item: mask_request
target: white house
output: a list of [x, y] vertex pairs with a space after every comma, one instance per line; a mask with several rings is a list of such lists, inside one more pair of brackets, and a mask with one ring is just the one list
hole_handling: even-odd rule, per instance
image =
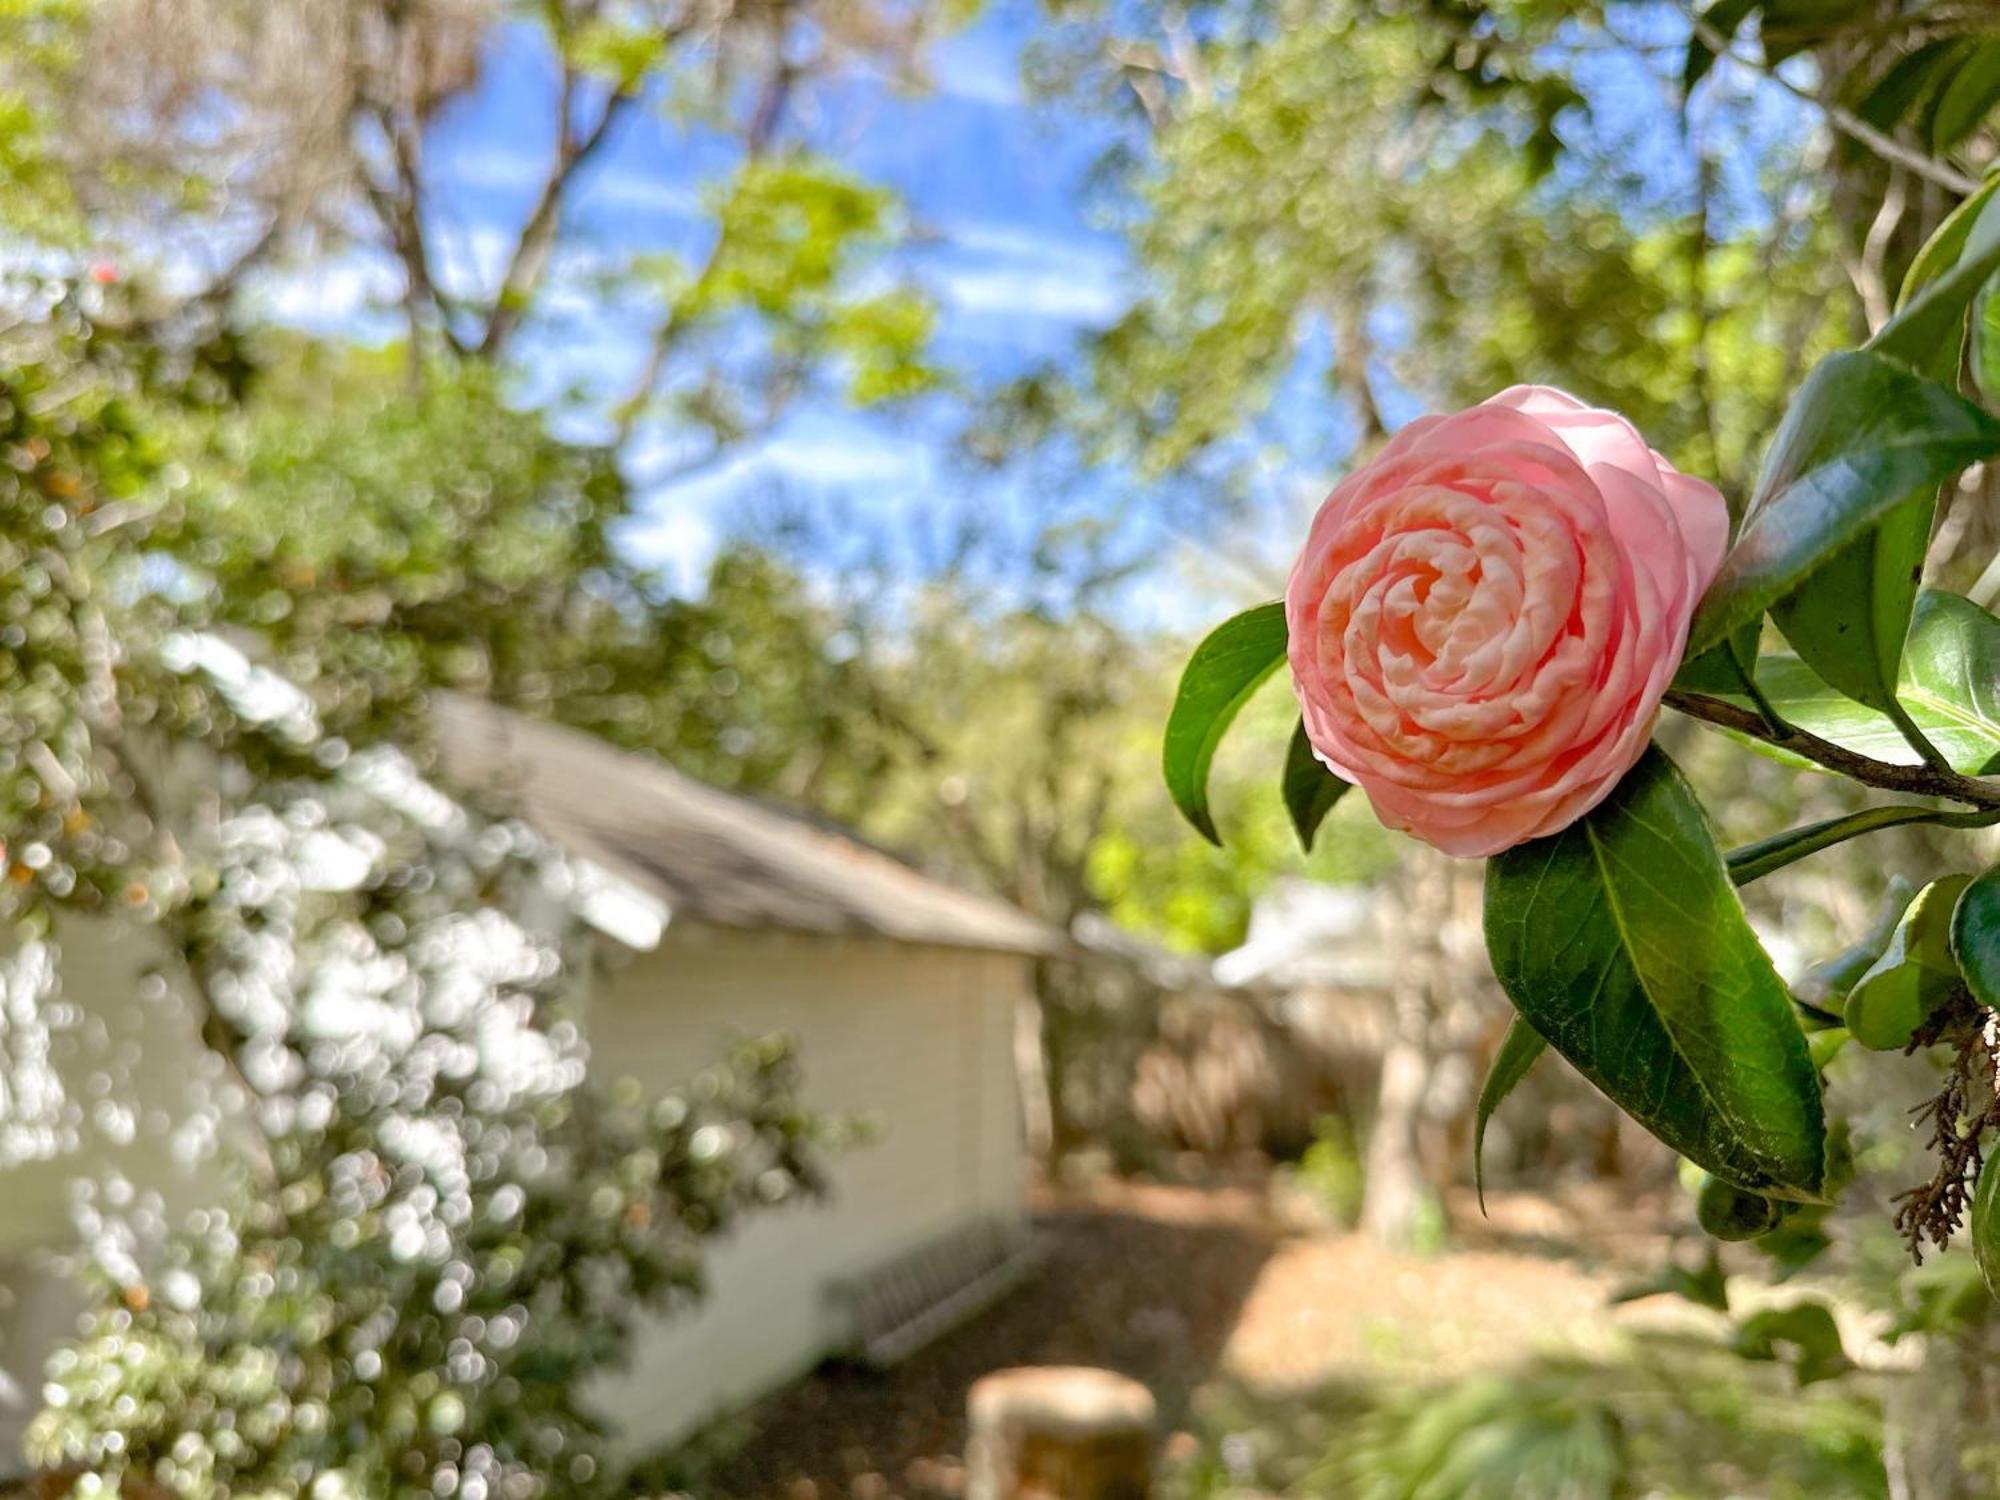
[[[755, 1217], [710, 1255], [710, 1294], [698, 1311], [645, 1331], [631, 1375], [598, 1393], [635, 1450], [661, 1445], [843, 1350], [893, 1357], [1004, 1287], [1024, 1266], [1024, 1155], [1016, 1064], [1017, 1030], [1031, 1013], [1032, 962], [1059, 947], [1057, 935], [1005, 904], [939, 883], [841, 831], [695, 782], [654, 759], [619, 751], [587, 736], [461, 699], [441, 705], [437, 735], [452, 782], [495, 790], [582, 862], [590, 921], [618, 941], [585, 1010], [594, 1070], [664, 1090], [718, 1059], [733, 1040], [784, 1030], [797, 1039], [809, 1108], [874, 1116], [877, 1135], [833, 1161], [828, 1200]], [[57, 1153], [0, 1171], [0, 1436], [8, 1456], [38, 1397], [40, 1362], [75, 1308], [38, 1259], [69, 1241], [68, 1184], [108, 1165], [179, 1206], [200, 1200], [202, 1183], [181, 1178], [169, 1145], [191, 1087], [209, 1087], [212, 1076], [185, 1007], [141, 983], [143, 952], [73, 943], [64, 962], [64, 993], [108, 1045], [144, 1048], [146, 1096], [137, 1102], [129, 1145], [110, 1162]], [[70, 1100], [92, 1099], [90, 1078], [63, 1078]], [[85, 1066], [57, 1054], [56, 1071]]]

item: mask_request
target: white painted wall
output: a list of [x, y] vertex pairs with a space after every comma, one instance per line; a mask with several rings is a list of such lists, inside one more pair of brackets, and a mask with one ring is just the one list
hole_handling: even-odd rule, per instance
[[[41, 1367], [48, 1346], [71, 1331], [82, 1303], [50, 1258], [73, 1247], [71, 1194], [78, 1179], [123, 1176], [136, 1191], [158, 1193], [164, 1210], [174, 1220], [212, 1195], [212, 1165], [184, 1134], [191, 1122], [208, 1118], [198, 1107], [213, 1089], [227, 1089], [222, 1063], [200, 1043], [195, 1008], [176, 985], [148, 985], [147, 975], [166, 968], [164, 951], [153, 934], [124, 924], [76, 923], [60, 930], [63, 958], [48, 1060], [62, 1088], [61, 1125], [80, 1132], [85, 1146], [0, 1167], [0, 1475], [17, 1470], [19, 1435], [40, 1404]], [[129, 1082], [113, 1088], [114, 1070]]]
[[1028, 960], [1017, 956], [909, 947], [873, 940], [748, 934], [674, 924], [660, 950], [635, 961], [599, 989], [588, 1017], [596, 1068], [607, 1080], [630, 1075], [651, 1089], [671, 1086], [718, 1057], [733, 1039], [784, 1029], [798, 1040], [807, 1105], [820, 1111], [876, 1114], [881, 1133], [834, 1162], [830, 1199], [754, 1217], [710, 1255], [710, 1295], [698, 1310], [643, 1333], [630, 1377], [603, 1391], [599, 1401], [625, 1428], [634, 1451], [655, 1447], [809, 1369], [848, 1334], [827, 1289], [972, 1219], [1022, 1215], [1025, 1172], [1012, 1053], [1014, 1010], [1029, 986]]

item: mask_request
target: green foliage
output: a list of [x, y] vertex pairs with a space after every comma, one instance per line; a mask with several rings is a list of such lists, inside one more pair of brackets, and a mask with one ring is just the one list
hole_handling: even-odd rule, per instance
[[1950, 925], [1954, 906], [1971, 877], [1953, 874], [1932, 882], [1921, 889], [1898, 924], [1887, 947], [1847, 994], [1843, 1020], [1857, 1043], [1882, 1051], [1903, 1050], [1934, 1010], [1952, 998], [1961, 980], [1950, 946]]
[[619, 687], [606, 676], [633, 671], [642, 639], [633, 615], [644, 585], [613, 548], [612, 530], [630, 511], [625, 487], [609, 451], [564, 444], [549, 435], [540, 417], [509, 407], [497, 372], [471, 363], [437, 363], [412, 385], [393, 356], [304, 348], [263, 376], [252, 403], [208, 418], [176, 436], [194, 476], [165, 541], [208, 588], [217, 620], [257, 632], [287, 676], [307, 687], [335, 732], [370, 735], [406, 725], [423, 689], [438, 686], [467, 691], [538, 712], [584, 718], [583, 700]]
[[1988, 1289], [1996, 1298], [2000, 1298], [2000, 1169], [1983, 1168], [1978, 1181], [1968, 1225], [1974, 1258]]
[[1483, 1141], [1491, 1117], [1501, 1103], [1525, 1078], [1549, 1046], [1520, 1015], [1511, 1020], [1481, 1089], [1476, 1105], [1472, 1148], [1475, 1185], [1483, 1210]]
[[1351, 1127], [1341, 1115], [1321, 1115], [1313, 1123], [1313, 1141], [1301, 1154], [1293, 1175], [1294, 1181], [1324, 1204], [1336, 1223], [1349, 1227], [1359, 1221], [1365, 1188], [1365, 1168]]
[[1313, 752], [1302, 720], [1295, 728], [1287, 749], [1280, 793], [1303, 850], [1310, 853], [1316, 833], [1327, 815], [1352, 786], [1326, 767]]
[[[1820, 1089], [1785, 989], [1747, 924], [1694, 794], [1665, 756], [1654, 750], [1603, 804], [1565, 831], [1512, 849], [1488, 862], [1486, 936], [1499, 982], [1535, 1030], [1624, 1108], [1679, 1152], [1738, 1186], [1791, 1197], [1817, 1195], [1825, 1167]], [[1547, 939], [1557, 929], [1571, 936], [1558, 945]]]
[[[1938, 590], [1923, 590], [1918, 599], [1902, 658], [1898, 696], [1907, 714], [1954, 769], [1980, 775], [2000, 764], [2000, 678], [2000, 620], [1963, 597]], [[1852, 751], [1886, 761], [1908, 763], [1916, 759], [1903, 734], [1890, 719], [1832, 690], [1795, 657], [1775, 653], [1760, 659], [1756, 678], [1765, 698], [1786, 721]]]
[[1751, 1360], [1782, 1360], [1789, 1365], [1800, 1387], [1836, 1377], [1852, 1368], [1831, 1310], [1822, 1302], [1808, 1300], [1787, 1306], [1762, 1309], [1740, 1320], [1732, 1344], [1734, 1351]]
[[2000, 1010], [2000, 866], [1975, 877], [1962, 891], [1951, 914], [1949, 936], [1950, 953], [1974, 999], [1991, 1010]]
[[[1802, 386], [1779, 431], [1722, 570], [1703, 598], [1691, 628], [1689, 651], [1697, 656], [1752, 621], [1807, 580], [1822, 563], [1887, 517], [1902, 502], [2000, 450], [2000, 422], [1942, 386], [1878, 355], [1856, 351], [1824, 360]], [[1823, 638], [1815, 634], [1793, 645], [1817, 652]], [[1840, 651], [1838, 634], [1825, 638], [1829, 655]], [[1871, 598], [1853, 604], [1875, 610]], [[1862, 659], [1875, 661], [1872, 645]]]
[[1182, 813], [1210, 843], [1222, 843], [1208, 808], [1207, 778], [1216, 749], [1243, 706], [1285, 659], [1286, 625], [1283, 604], [1273, 602], [1242, 613], [1217, 628], [1196, 647], [1182, 676], [1164, 736], [1163, 767], [1169, 793]]
[[1547, 1357], [1459, 1380], [1383, 1390], [1341, 1385], [1277, 1404], [1239, 1395], [1201, 1416], [1196, 1455], [1164, 1475], [1167, 1496], [1195, 1500], [1249, 1493], [1279, 1493], [1307, 1500], [1462, 1500], [1557, 1496], [1582, 1500], [1624, 1500], [1633, 1496], [1742, 1496], [1749, 1500], [1882, 1500], [1889, 1492], [1882, 1460], [1882, 1416], [1872, 1392], [1847, 1382], [1801, 1391], [1766, 1362], [1749, 1362], [1706, 1338], [1643, 1335], [1607, 1358]]

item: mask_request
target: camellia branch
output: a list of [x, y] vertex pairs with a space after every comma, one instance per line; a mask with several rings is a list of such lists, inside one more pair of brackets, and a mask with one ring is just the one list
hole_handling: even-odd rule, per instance
[[2000, 785], [1931, 765], [1907, 765], [1881, 761], [1858, 753], [1787, 723], [1776, 731], [1758, 713], [1706, 694], [1671, 690], [1664, 696], [1667, 705], [1686, 715], [1750, 737], [1868, 786], [1913, 795], [1937, 797], [1985, 810], [2000, 810]]

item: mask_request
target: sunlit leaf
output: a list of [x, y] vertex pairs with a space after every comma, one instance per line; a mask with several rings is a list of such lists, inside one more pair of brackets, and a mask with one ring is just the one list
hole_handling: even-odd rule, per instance
[[1787, 1307], [1762, 1309], [1746, 1317], [1738, 1327], [1731, 1346], [1745, 1359], [1779, 1361], [1782, 1346], [1791, 1349], [1790, 1361], [1797, 1383], [1802, 1386], [1838, 1376], [1853, 1367], [1845, 1352], [1836, 1320], [1824, 1303], [1808, 1300]]
[[1882, 521], [1896, 505], [2000, 450], [2000, 423], [1947, 388], [1877, 354], [1863, 351], [1832, 356], [1816, 367], [1796, 396], [1775, 440], [1736, 541], [1695, 616], [1687, 653], [1696, 657], [1750, 623], [1840, 551]]
[[1207, 780], [1214, 754], [1229, 726], [1256, 690], [1286, 658], [1287, 628], [1283, 603], [1274, 601], [1232, 617], [1201, 642], [1184, 670], [1166, 728], [1163, 752], [1163, 771], [1170, 796], [1183, 815], [1208, 841], [1221, 843], [1208, 804]]
[[1898, 295], [1898, 307], [1905, 305], [1920, 291], [1957, 264], [1964, 252], [1975, 225], [2000, 188], [2000, 175], [1987, 181], [1948, 215], [1913, 259]]
[[1785, 987], [1749, 927], [1700, 806], [1671, 761], [1655, 748], [1599, 807], [1564, 831], [1505, 852], [1488, 862], [1486, 938], [1500, 984], [1533, 1028], [1645, 1127], [1698, 1165], [1742, 1187], [1778, 1196], [1811, 1198], [1823, 1179], [1824, 1122], [1819, 1084]]
[[[1908, 714], [1956, 771], [1977, 775], [2000, 767], [2000, 620], [1963, 597], [1938, 589], [1920, 593], [1905, 646], [1898, 697]], [[1919, 758], [1890, 719], [1832, 689], [1795, 656], [1779, 653], [1760, 658], [1756, 678], [1766, 698], [1786, 721], [1855, 752], [1892, 763], [1915, 764]], [[1778, 757], [1802, 764], [1782, 751]]]
[[1934, 881], [1919, 892], [1898, 924], [1890, 942], [1876, 962], [1856, 981], [1847, 997], [1843, 1020], [1855, 1041], [1876, 1051], [1902, 1050], [1916, 1031], [1937, 1007], [1949, 1000], [1959, 981], [1959, 971], [1951, 951], [1950, 928], [1954, 904], [1971, 879], [1962, 873]]

